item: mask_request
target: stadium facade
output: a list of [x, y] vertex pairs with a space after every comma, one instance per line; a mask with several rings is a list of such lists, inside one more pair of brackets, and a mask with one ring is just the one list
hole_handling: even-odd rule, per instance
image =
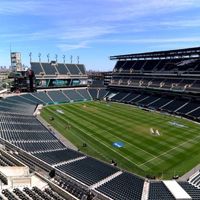
[[55, 88], [70, 87], [74, 87], [78, 86], [79, 87], [83, 86], [87, 86], [87, 76], [85, 66], [82, 64], [73, 64], [57, 63], [56, 61], [52, 61], [49, 63], [35, 62], [31, 62], [31, 68], [34, 72], [36, 77], [36, 87], [41, 89], [42, 88]]
[[109, 87], [118, 94], [111, 99], [114, 101], [133, 104], [147, 108], [163, 111], [186, 117], [198, 121], [200, 116], [200, 100], [199, 96], [200, 90], [200, 48], [191, 48], [187, 49], [184, 49], [168, 51], [153, 52], [147, 53], [111, 56], [111, 60], [117, 60], [116, 66], [114, 67], [112, 81]]

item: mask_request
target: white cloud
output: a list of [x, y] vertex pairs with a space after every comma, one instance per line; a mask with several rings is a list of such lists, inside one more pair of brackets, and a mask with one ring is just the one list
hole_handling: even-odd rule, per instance
[[200, 44], [200, 37], [178, 37], [174, 38], [147, 38], [131, 39], [108, 39], [96, 40], [92, 42], [103, 43], [108, 43], [125, 44], [143, 44], [154, 43], [152, 44], [159, 43], [182, 43], [182, 42], [186, 43], [195, 42], [199, 42]]
[[70, 51], [73, 50], [87, 48], [91, 48], [88, 46], [88, 42], [87, 41], [83, 41], [85, 42], [81, 42], [76, 44], [67, 44], [65, 43], [59, 44], [56, 46], [60, 49], [61, 49], [62, 52]]
[[173, 21], [164, 21], [160, 22], [160, 25], [165, 27], [178, 29], [183, 28], [189, 28], [200, 27], [200, 19], [184, 19], [180, 20], [181, 19]]
[[72, 28], [68, 30], [68, 28], [65, 28], [59, 27], [64, 30], [61, 33], [61, 37], [59, 38], [63, 40], [70, 39], [84, 39], [93, 38], [108, 34], [113, 33], [116, 31], [114, 26], [108, 26], [104, 25], [106, 26], [82, 26], [72, 27]]

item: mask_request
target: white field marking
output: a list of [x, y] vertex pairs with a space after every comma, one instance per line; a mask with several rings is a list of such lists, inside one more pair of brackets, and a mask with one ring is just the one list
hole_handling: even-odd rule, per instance
[[190, 142], [191, 141], [193, 141], [197, 139], [198, 138], [200, 138], [200, 135], [199, 135], [196, 137], [191, 139], [184, 142], [177, 146], [176, 146], [169, 150], [163, 153], [158, 156], [147, 161], [139, 165], [139, 167], [145, 165], [147, 163], [151, 162], [151, 161], [160, 157], [170, 152], [171, 151], [176, 149], [179, 148], [179, 147], [184, 145]]
[[[137, 166], [139, 166], [139, 165], [135, 163], [126, 157], [125, 157], [121, 154], [115, 150], [111, 148], [103, 142], [102, 141], [101, 139], [101, 144], [102, 144], [108, 148], [112, 151], [113, 151], [118, 154], [126, 160], [127, 160]], [[82, 129], [76, 126], [76, 128], [80, 130], [90, 137], [91, 137], [98, 142], [99, 142], [99, 139], [97, 139], [94, 137], [93, 137], [89, 134], [88, 134]]]
[[[97, 152], [98, 154], [107, 159], [110, 159], [104, 155], [91, 146], [90, 146], [93, 150]], [[82, 138], [73, 133], [73, 131], [70, 132], [76, 137], [76, 138], [82, 142], [83, 142]], [[64, 118], [56, 113], [55, 113], [57, 116], [61, 118], [65, 121], [66, 121]], [[60, 125], [63, 126], [63, 124], [59, 122]], [[52, 112], [52, 110], [50, 110], [48, 111]], [[68, 148], [68, 147], [67, 146], [67, 148]]]
[[[101, 140], [101, 144], [102, 144], [108, 148], [112, 151], [113, 151], [122, 157], [126, 160], [127, 160], [137, 166], [139, 166], [139, 165], [132, 161], [126, 157], [125, 157], [121, 154], [115, 150], [111, 148], [103, 142]], [[90, 137], [91, 137], [98, 142], [99, 142], [99, 140], [93, 137], [89, 134], [87, 134], [84, 130], [80, 128], [74, 123], [73, 123], [76, 127], [76, 128], [80, 130]], [[60, 117], [62, 118], [61, 115]]]
[[[197, 137], [192, 139], [191, 139], [173, 148], [163, 153], [158, 156], [155, 156], [155, 158], [149, 160], [139, 165], [135, 163], [134, 163], [131, 161], [129, 161], [138, 166], [146, 165], [144, 164], [150, 162], [150, 161], [160, 157], [161, 156], [173, 150], [174, 149], [179, 148], [177, 147], [184, 145], [182, 144], [189, 143], [187, 142], [197, 139], [195, 138], [199, 138]], [[189, 129], [188, 132], [192, 132], [190, 133], [195, 132]], [[123, 157], [122, 155], [117, 152], [119, 155]]]
[[145, 153], [150, 155], [154, 157], [156, 157], [156, 156], [148, 152], [143, 149], [142, 149], [139, 147], [138, 147], [135, 145], [131, 143], [126, 141], [127, 140], [124, 140], [121, 138], [111, 133], [107, 130], [104, 130], [99, 133], [105, 133], [105, 132], [113, 136], [114, 137], [118, 138], [120, 141], [124, 141], [123, 142], [128, 144], [136, 148], [136, 149], [140, 149], [139, 150], [144, 152]]
[[[89, 147], [92, 148], [94, 152], [96, 151], [97, 153], [106, 159], [110, 160], [111, 159], [100, 152], [95, 149], [97, 148], [95, 148], [91, 146]], [[75, 133], [74, 134], [72, 130], [71, 133], [72, 134], [81, 141], [83, 142], [84, 141], [80, 138], [82, 137], [77, 136]]]
[[[141, 166], [145, 164], [145, 163], [158, 158], [163, 155], [161, 154], [157, 156], [154, 155], [142, 149], [141, 149], [138, 147], [138, 149], [139, 149], [146, 153], [148, 153], [148, 154], [153, 156], [153, 158], [148, 161], [147, 161], [139, 165], [139, 166], [142, 165]], [[177, 146], [175, 147], [174, 147], [171, 149], [163, 153], [164, 154], [169, 151], [174, 150], [172, 149], [179, 147]], [[193, 132], [195, 131], [189, 130], [187, 131], [192, 132]], [[162, 126], [162, 128], [165, 128], [165, 126]], [[171, 127], [171, 129], [174, 129], [174, 127]], [[107, 131], [102, 131], [105, 132], [110, 133]], [[187, 141], [183, 143], [186, 143], [190, 140]], [[133, 145], [133, 146], [137, 147], [138, 146]], [[122, 139], [118, 137], [120, 140]], [[118, 125], [121, 127], [123, 126]], [[122, 140], [125, 142], [127, 141]], [[115, 137], [117, 137], [116, 135]], [[181, 143], [180, 145], [182, 145]]]
[[[112, 135], [112, 136], [117, 138], [125, 143], [126, 143], [136, 148], [136, 149], [140, 149], [139, 150], [144, 152], [145, 153], [150, 155], [154, 157], [156, 157], [156, 156], [150, 153], [139, 147], [138, 147], [135, 145], [129, 142], [128, 142], [125, 140], [109, 132], [109, 130], [112, 130], [112, 128], [108, 128], [107, 130], [103, 130], [99, 132], [97, 130], [98, 134], [102, 133], [106, 133], [105, 132], [111, 135]], [[89, 127], [96, 128], [96, 126], [87, 126]], [[124, 126], [119, 126], [122, 127]]]

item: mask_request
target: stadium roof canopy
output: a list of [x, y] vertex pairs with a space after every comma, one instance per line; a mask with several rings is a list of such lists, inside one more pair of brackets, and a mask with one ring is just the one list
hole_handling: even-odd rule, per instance
[[160, 51], [150, 52], [143, 53], [129, 54], [123, 55], [111, 56], [110, 59], [113, 60], [127, 60], [144, 59], [158, 59], [175, 58], [199, 58], [200, 56], [200, 47], [193, 47], [195, 48], [190, 48], [175, 50]]

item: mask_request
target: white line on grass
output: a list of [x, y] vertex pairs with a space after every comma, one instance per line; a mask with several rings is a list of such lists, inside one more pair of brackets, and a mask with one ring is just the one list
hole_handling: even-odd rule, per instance
[[[135, 163], [126, 157], [125, 157], [121, 154], [115, 150], [111, 148], [103, 142], [101, 140], [101, 144], [102, 144], [108, 148], [112, 151], [118, 154], [125, 159], [137, 166], [139, 166], [139, 165]], [[78, 127], [75, 127], [80, 130], [90, 137], [91, 137], [98, 142], [100, 142], [98, 138], [97, 140], [94, 136], [93, 138], [90, 134], [88, 134], [82, 129]]]
[[[111, 148], [101, 141], [101, 145], [102, 144], [108, 148], [112, 151], [113, 151], [118, 154], [126, 160], [137, 166], [140, 166], [129, 159], [123, 156], [123, 155]], [[98, 142], [99, 142], [99, 140], [93, 137], [89, 134], [87, 134], [84, 130], [80, 128], [74, 123], [73, 123], [76, 127], [78, 129], [83, 132], [90, 137], [91, 137]], [[61, 117], [64, 121], [65, 121], [65, 119]], [[57, 113], [56, 114], [58, 117]]]
[[[143, 149], [142, 149], [139, 147], [138, 147], [135, 145], [117, 136], [113, 134], [106, 130], [104, 130], [99, 133], [104, 133], [105, 132], [111, 135], [112, 135], [112, 136], [117, 138], [125, 143], [126, 143], [141, 151], [142, 151], [147, 154], [152, 155], [150, 156], [156, 157], [156, 156], [148, 152]], [[109, 129], [112, 130], [112, 128]]]
[[142, 165], [147, 165], [145, 164], [151, 162], [151, 161], [156, 159], [170, 152], [171, 151], [176, 149], [180, 147], [181, 146], [182, 146], [190, 142], [191, 141], [193, 141], [199, 138], [200, 138], [200, 135], [199, 135], [196, 137], [191, 139], [184, 142], [179, 145], [174, 147], [171, 149], [170, 149], [167, 151], [154, 158], [151, 159], [139, 165], [139, 167], [144, 166]]
[[[113, 134], [108, 131], [113, 130], [112, 128], [107, 128], [107, 130], [100, 131], [100, 133], [105, 133], [105, 132], [109, 134], [114, 137], [115, 137], [128, 144], [139, 150], [144, 152], [145, 153], [153, 157], [157, 157], [156, 156], [152, 154], [137, 146], [136, 145], [129, 142]], [[123, 128], [125, 126], [123, 125], [124, 126], [119, 125], [117, 125]], [[99, 118], [103, 119], [102, 118], [102, 117], [99, 116]], [[98, 134], [99, 134], [99, 133], [97, 130]], [[91, 115], [93, 115], [92, 113]]]
[[[90, 147], [100, 155], [106, 159], [110, 159], [109, 158], [101, 153], [91, 146]], [[78, 136], [74, 133], [72, 132], [74, 131], [71, 131], [71, 135], [72, 133], [76, 138], [82, 142], [85, 140], [82, 140], [82, 138]], [[66, 121], [63, 117], [56, 113], [53, 113], [59, 117], [57, 118], [60, 118], [67, 122], [69, 121]], [[63, 125], [59, 122], [58, 124], [62, 125], [61, 126]], [[50, 110], [48, 111], [52, 112], [54, 111]]]

